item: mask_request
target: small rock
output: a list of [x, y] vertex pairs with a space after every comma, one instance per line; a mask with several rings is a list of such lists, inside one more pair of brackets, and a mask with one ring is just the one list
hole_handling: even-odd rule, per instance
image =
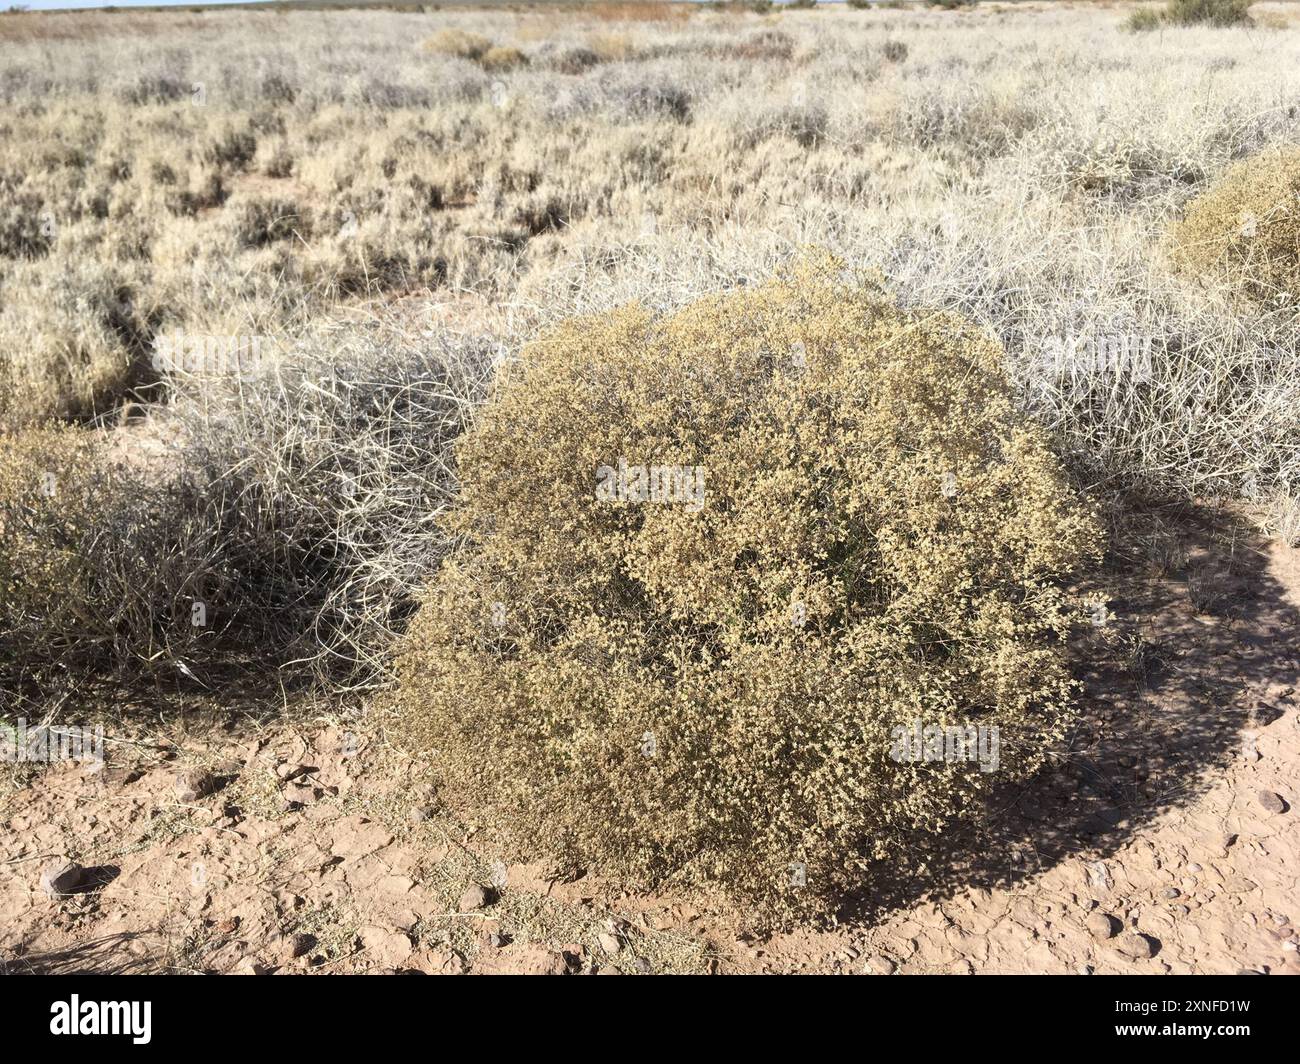
[[495, 948], [501, 948], [509, 944], [512, 938], [507, 934], [498, 932], [490, 935], [489, 940], [490, 945]]
[[496, 892], [491, 888], [476, 884], [467, 889], [462, 895], [459, 901], [459, 912], [469, 912], [484, 908], [496, 902]]
[[258, 963], [253, 957], [246, 957], [241, 960], [229, 970], [228, 974], [235, 975], [262, 975], [267, 974], [268, 969], [265, 965]]
[[1277, 793], [1264, 790], [1259, 790], [1257, 799], [1261, 807], [1271, 814], [1279, 814], [1285, 812], [1288, 807], [1284, 799]]
[[281, 963], [287, 963], [310, 953], [316, 944], [316, 939], [308, 933], [294, 933], [280, 936], [273, 940], [272, 947], [275, 951], [276, 957]]
[[1194, 875], [1200, 873], [1202, 870], [1202, 866], [1198, 863], [1192, 862], [1187, 867], [1188, 872]]
[[1247, 893], [1256, 889], [1257, 885], [1253, 880], [1240, 876], [1230, 876], [1224, 882], [1223, 889], [1230, 893]]
[[64, 861], [47, 865], [40, 877], [40, 888], [51, 898], [65, 897], [75, 892], [83, 880], [84, 869], [74, 862]]
[[1179, 889], [1172, 887], [1163, 890], [1161, 895], [1165, 898], [1171, 900], [1178, 898], [1181, 893]]
[[633, 962], [633, 968], [639, 974], [648, 975], [652, 973], [652, 966], [649, 960], [644, 957], [636, 957]]
[[1082, 964], [1076, 967], [1076, 974], [1083, 976], [1087, 976], [1093, 974], [1093, 970], [1092, 966], [1086, 964]]
[[322, 789], [306, 783], [293, 782], [285, 786], [282, 791], [284, 799], [292, 805], [303, 806], [320, 799], [324, 793]]
[[615, 935], [603, 933], [598, 936], [598, 942], [602, 950], [611, 955], [618, 953], [622, 947], [622, 943]]
[[880, 954], [870, 956], [864, 969], [868, 974], [889, 975], [893, 974], [896, 969], [896, 966], [893, 960]]
[[1117, 950], [1125, 956], [1134, 959], [1148, 959], [1154, 956], [1157, 950], [1158, 943], [1149, 936], [1136, 932], [1127, 932], [1118, 941], [1116, 945]]
[[1110, 915], [1100, 911], [1094, 911], [1088, 915], [1085, 921], [1085, 925], [1094, 938], [1101, 939], [1110, 939], [1120, 930], [1120, 922]]
[[199, 800], [210, 794], [216, 789], [217, 783], [216, 777], [211, 773], [205, 770], [187, 770], [177, 774], [174, 788], [177, 799], [182, 802], [191, 802]]

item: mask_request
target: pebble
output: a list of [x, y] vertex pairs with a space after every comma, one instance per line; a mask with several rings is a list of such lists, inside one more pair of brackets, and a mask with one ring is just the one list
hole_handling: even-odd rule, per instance
[[1158, 943], [1148, 936], [1135, 932], [1127, 932], [1117, 941], [1116, 948], [1121, 954], [1134, 959], [1148, 959], [1155, 955]]
[[870, 956], [864, 968], [865, 974], [891, 975], [897, 969], [893, 960], [881, 954]]
[[1085, 925], [1094, 938], [1101, 939], [1110, 939], [1120, 930], [1120, 922], [1108, 914], [1098, 911], [1094, 911], [1086, 918]]
[[622, 944], [619, 938], [611, 934], [603, 933], [598, 936], [598, 942], [602, 950], [611, 955], [618, 953], [622, 949]]
[[295, 933], [278, 937], [273, 944], [277, 957], [283, 964], [308, 954], [316, 946], [316, 939], [311, 935], [304, 933]]
[[1223, 885], [1224, 890], [1230, 893], [1247, 893], [1256, 889], [1257, 885], [1253, 880], [1240, 876], [1231, 876], [1226, 879]]
[[196, 801], [212, 793], [216, 788], [216, 779], [213, 774], [205, 770], [188, 770], [177, 774], [174, 788], [177, 799], [182, 802], [191, 802]]
[[490, 888], [479, 884], [475, 884], [468, 888], [462, 895], [459, 901], [459, 912], [468, 912], [484, 908], [496, 902], [496, 892]]
[[40, 888], [51, 898], [58, 898], [70, 895], [80, 886], [84, 875], [84, 869], [74, 862], [63, 861], [50, 864], [43, 871], [40, 877]]
[[1281, 796], [1274, 792], [1263, 790], [1259, 790], [1257, 797], [1260, 806], [1270, 813], [1275, 814], [1284, 813], [1287, 807], [1285, 802]]
[[1162, 893], [1164, 898], [1171, 900], [1178, 898], [1181, 893], [1179, 889], [1171, 887], [1165, 889]]

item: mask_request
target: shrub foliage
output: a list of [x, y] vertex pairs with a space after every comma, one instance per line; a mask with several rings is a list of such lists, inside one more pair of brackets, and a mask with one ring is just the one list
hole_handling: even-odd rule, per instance
[[[996, 344], [953, 316], [905, 314], [831, 260], [810, 259], [767, 285], [704, 299], [664, 318], [635, 306], [570, 322], [532, 345], [506, 369], [476, 424], [457, 444], [462, 496], [450, 519], [461, 539], [426, 595], [398, 654], [406, 742], [436, 753], [450, 795], [527, 850], [642, 882], [721, 886], [775, 918], [831, 909], [843, 892], [864, 886], [874, 862], [900, 854], [916, 831], [938, 831], [961, 815], [991, 782], [1031, 775], [1069, 722], [1071, 685], [1060, 644], [1072, 611], [1057, 582], [1095, 556], [1099, 533], [1036, 429], [1013, 413]], [[891, 729], [916, 722], [1001, 728], [1001, 773], [985, 777], [972, 765], [891, 761]], [[702, 505], [598, 499], [595, 484], [620, 463], [703, 471]]]
[[1253, 298], [1264, 300], [1300, 298], [1300, 148], [1278, 150], [1243, 161], [1230, 168], [1217, 184], [1189, 204], [1183, 218], [1173, 229], [1175, 259], [1192, 271], [1222, 274]]
[[1254, 0], [1170, 0], [1164, 16], [1173, 23], [1183, 25], [1206, 24], [1214, 26], [1224, 26], [1244, 24], [1251, 21], [1248, 11]]

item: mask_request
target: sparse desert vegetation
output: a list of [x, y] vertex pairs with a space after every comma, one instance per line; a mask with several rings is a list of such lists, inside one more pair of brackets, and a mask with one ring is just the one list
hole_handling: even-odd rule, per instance
[[[384, 821], [347, 830], [417, 851], [398, 878], [437, 884], [435, 909], [402, 927], [364, 923], [364, 875], [262, 914], [265, 932], [331, 942], [301, 967], [346, 963], [357, 940], [396, 969], [424, 949], [437, 971], [485, 965], [501, 943], [468, 934], [443, 910], [477, 887], [520, 936], [568, 935], [559, 968], [718, 969], [717, 935], [870, 924], [915, 904], [925, 875], [970, 885], [980, 854], [935, 855], [957, 824], [993, 851], [1011, 837], [987, 813], [1017, 787], [1088, 792], [1106, 769], [1123, 776], [1131, 832], [1199, 799], [1242, 721], [1193, 722], [1190, 690], [1215, 670], [1292, 707], [1294, 663], [1274, 660], [1240, 676], [1211, 624], [1230, 615], [1260, 645], [1286, 631], [1295, 607], [1258, 560], [1300, 548], [1300, 45], [1290, 3], [1173, 0], [1167, 5], [1166, 4], [603, 4], [511, 9], [7, 13], [0, 28], [0, 692], [7, 715], [46, 720], [72, 706], [104, 706], [118, 729], [154, 728], [169, 752], [143, 770], [154, 794], [174, 759], [212, 769], [231, 755], [216, 738], [188, 751], [186, 705], [254, 720], [257, 748], [220, 772], [264, 827], [317, 806]], [[555, 883], [589, 876], [606, 898], [665, 896], [714, 913], [709, 947], [584, 910], [580, 892], [555, 911], [487, 876], [498, 859]], [[891, 734], [914, 719], [1002, 734], [999, 772], [890, 757]], [[1094, 845], [1129, 841], [1065, 807], [1041, 859], [1061, 864]], [[208, 924], [167, 937], [167, 968], [211, 971]], [[659, 497], [599, 494], [627, 466], [670, 470]], [[194, 832], [192, 803], [135, 839], [144, 853]], [[310, 717], [325, 772], [309, 767], [282, 730]], [[1178, 757], [1117, 755], [1114, 735], [1164, 737]], [[1179, 725], [1128, 719], [1159, 686]], [[372, 789], [347, 769], [358, 739], [385, 786]], [[39, 785], [18, 773], [2, 797], [11, 818]]]

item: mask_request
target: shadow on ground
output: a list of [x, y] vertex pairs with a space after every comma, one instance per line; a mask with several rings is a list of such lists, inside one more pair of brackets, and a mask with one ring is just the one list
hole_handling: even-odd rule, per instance
[[[1243, 750], [1244, 732], [1267, 725], [1280, 714], [1269, 693], [1298, 684], [1300, 659], [1294, 640], [1300, 628], [1300, 612], [1286, 599], [1286, 589], [1268, 572], [1268, 543], [1244, 523], [1227, 514], [1200, 508], [1180, 511], [1161, 531], [1163, 566], [1112, 563], [1087, 590], [1105, 596], [1113, 619], [1078, 639], [1072, 651], [1085, 692], [1081, 720], [1062, 753], [1034, 782], [998, 793], [980, 822], [929, 844], [918, 854], [913, 875], [845, 906], [844, 919], [870, 923], [925, 898], [938, 901], [971, 888], [1013, 887], [1072, 857], [1104, 860], [1161, 814], [1193, 803]], [[1134, 544], [1119, 540], [1116, 551], [1132, 557]], [[1148, 538], [1141, 549], [1149, 558], [1152, 544]]]

